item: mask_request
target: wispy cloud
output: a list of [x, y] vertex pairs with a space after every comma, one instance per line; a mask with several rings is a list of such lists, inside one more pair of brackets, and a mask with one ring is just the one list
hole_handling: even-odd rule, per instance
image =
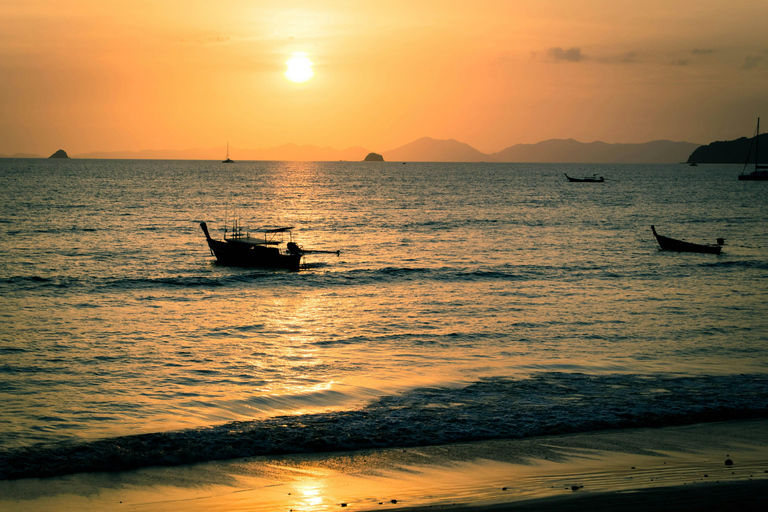
[[710, 55], [716, 53], [715, 49], [708, 48], [706, 49], [692, 49], [691, 52], [694, 55]]
[[587, 55], [582, 52], [581, 48], [577, 47], [566, 48], [558, 47], [552, 47], [547, 49], [542, 53], [533, 51], [532, 55], [534, 58], [539, 57], [549, 62], [553, 62], [557, 63], [564, 62], [582, 62], [587, 61], [605, 64], [625, 64], [638, 63], [639, 57], [638, 53], [634, 51], [625, 52], [620, 54], [610, 54], [601, 56]]
[[673, 60], [672, 64], [678, 66], [687, 66], [691, 63], [689, 59], [679, 59], [674, 61]]
[[586, 56], [581, 53], [581, 49], [577, 47], [572, 47], [568, 49], [564, 49], [560, 47], [555, 47], [547, 49], [546, 54], [547, 58], [556, 62], [579, 62], [585, 60]]

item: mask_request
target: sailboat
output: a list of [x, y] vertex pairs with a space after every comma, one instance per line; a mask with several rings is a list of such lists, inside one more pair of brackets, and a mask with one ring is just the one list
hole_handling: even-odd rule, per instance
[[234, 163], [234, 161], [229, 158], [229, 150], [228, 141], [227, 143], [227, 153], [226, 160], [222, 161], [222, 163]]
[[741, 174], [738, 177], [739, 180], [762, 181], [768, 181], [768, 165], [760, 165], [758, 157], [759, 153], [759, 118], [758, 116], [756, 132], [754, 137], [755, 153], [755, 166], [753, 172], [749, 173], [743, 172], [746, 170], [751, 152], [751, 144], [750, 146], [750, 150], [747, 154], [747, 159]]

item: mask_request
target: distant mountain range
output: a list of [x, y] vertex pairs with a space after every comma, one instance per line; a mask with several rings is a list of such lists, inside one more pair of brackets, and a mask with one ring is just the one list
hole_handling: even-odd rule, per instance
[[[661, 140], [635, 144], [594, 142], [582, 143], [572, 139], [554, 139], [532, 144], [518, 144], [495, 153], [483, 153], [469, 145], [452, 139], [444, 140], [425, 137], [400, 147], [380, 153], [386, 161], [435, 162], [515, 162], [568, 163], [675, 163], [687, 161], [699, 144]], [[265, 149], [229, 149], [230, 157], [236, 161], [261, 160], [290, 161], [361, 161], [372, 151], [361, 147], [353, 147], [342, 150], [327, 147], [287, 144], [278, 147]], [[112, 152], [94, 152], [74, 155], [70, 158], [103, 159], [137, 159], [222, 160], [226, 155], [226, 147], [207, 149], [122, 151]], [[18, 154], [11, 156], [17, 158], [34, 158], [39, 156]]]
[[39, 155], [35, 154], [20, 153], [16, 153], [12, 155], [0, 155], [0, 158], [44, 158]]
[[491, 162], [592, 163], [675, 163], [686, 161], [688, 157], [699, 145], [694, 143], [665, 141], [664, 140], [633, 144], [619, 143], [611, 144], [602, 142], [582, 143], [572, 139], [552, 139], [533, 144], [518, 144], [495, 153], [485, 154], [466, 144], [455, 140], [439, 140], [426, 137], [399, 148], [383, 153], [384, 159], [390, 161]]

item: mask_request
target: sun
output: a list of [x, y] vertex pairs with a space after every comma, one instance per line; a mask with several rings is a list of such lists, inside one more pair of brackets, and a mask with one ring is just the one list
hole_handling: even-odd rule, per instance
[[295, 83], [303, 83], [313, 78], [314, 72], [312, 68], [313, 64], [305, 53], [296, 52], [292, 54], [292, 56], [286, 63], [287, 69], [284, 74], [287, 79]]

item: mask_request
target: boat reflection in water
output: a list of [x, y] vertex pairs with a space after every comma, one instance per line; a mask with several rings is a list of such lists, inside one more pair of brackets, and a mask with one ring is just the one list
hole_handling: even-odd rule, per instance
[[211, 237], [205, 222], [200, 223], [210, 250], [220, 264], [230, 266], [271, 268], [276, 269], [299, 270], [302, 265], [302, 258], [308, 253], [322, 253], [339, 255], [341, 251], [310, 250], [304, 249], [293, 241], [292, 232], [293, 227], [282, 227], [271, 229], [264, 229], [259, 231], [264, 237], [252, 238], [248, 232], [244, 233], [239, 224], [236, 220], [229, 237], [225, 231], [223, 240], [216, 240]]
[[700, 253], [721, 254], [721, 247], [725, 240], [721, 238], [717, 238], [717, 245], [698, 244], [675, 239], [660, 235], [656, 231], [654, 226], [652, 224], [651, 229], [659, 245], [661, 250], [665, 250], [681, 252], [693, 252]]

